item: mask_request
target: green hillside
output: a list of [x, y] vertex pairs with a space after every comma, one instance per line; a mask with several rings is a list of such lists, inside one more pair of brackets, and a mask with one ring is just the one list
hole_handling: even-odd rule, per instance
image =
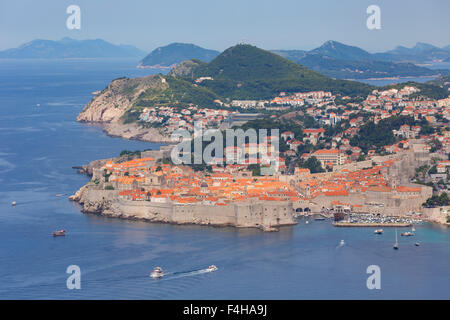
[[250, 45], [236, 45], [226, 50], [208, 64], [198, 70], [199, 76], [204, 75], [212, 76], [216, 79], [232, 79], [240, 81], [250, 81], [271, 78], [277, 79], [286, 78], [295, 78], [302, 74], [308, 77], [313, 76], [315, 73], [310, 70], [270, 52], [258, 48]]
[[444, 75], [432, 80], [425, 83], [428, 84], [438, 86], [444, 89], [444, 92], [446, 89], [446, 92], [450, 94], [450, 75]]
[[431, 99], [442, 99], [448, 97], [449, 93], [447, 89], [443, 87], [439, 86], [435, 83], [431, 81], [424, 83], [419, 83], [410, 81], [412, 82], [406, 82], [398, 84], [388, 85], [383, 87], [379, 90], [385, 90], [393, 88], [400, 89], [406, 86], [413, 86], [419, 89], [421, 91], [411, 95], [410, 98], [423, 97]]
[[366, 84], [350, 81], [332, 79], [293, 62], [276, 54], [258, 48], [250, 45], [237, 45], [226, 50], [214, 59], [210, 63], [195, 67], [190, 74], [189, 79], [207, 76], [212, 77], [213, 81], [202, 81], [201, 86], [211, 89], [219, 96], [234, 99], [268, 99], [278, 95], [280, 91], [292, 92], [318, 90], [330, 91], [336, 94], [355, 96], [368, 94], [373, 87]]
[[203, 107], [214, 107], [214, 100], [218, 98], [216, 94], [207, 88], [196, 86], [194, 86], [191, 82], [169, 76], [167, 76], [166, 80], [169, 86], [165, 89], [161, 90], [160, 88], [149, 89], [141, 93], [134, 103], [132, 107], [125, 112], [123, 119], [125, 123], [129, 123], [137, 121], [142, 110], [146, 107], [159, 107], [163, 106], [178, 107], [185, 107], [189, 104], [194, 104]]

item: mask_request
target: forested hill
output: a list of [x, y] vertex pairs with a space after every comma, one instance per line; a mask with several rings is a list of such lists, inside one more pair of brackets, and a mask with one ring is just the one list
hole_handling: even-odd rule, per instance
[[[374, 88], [369, 85], [351, 81], [333, 79], [318, 73], [271, 52], [247, 44], [239, 44], [226, 50], [210, 62], [206, 64], [195, 64], [190, 72], [183, 72], [185, 79], [193, 80], [202, 77], [210, 77], [214, 79], [201, 82], [201, 86], [207, 87], [220, 96], [235, 99], [267, 99], [278, 95], [280, 91], [295, 92], [320, 90], [329, 91], [336, 94], [355, 96], [361, 95], [365, 96]], [[173, 73], [177, 73], [176, 68]]]
[[141, 66], [147, 66], [170, 67], [174, 65], [178, 64], [186, 60], [193, 59], [197, 59], [208, 62], [217, 56], [220, 52], [213, 50], [207, 49], [197, 46], [193, 44], [181, 43], [173, 43], [166, 46], [159, 47], [154, 50], [143, 59], [140, 63]]

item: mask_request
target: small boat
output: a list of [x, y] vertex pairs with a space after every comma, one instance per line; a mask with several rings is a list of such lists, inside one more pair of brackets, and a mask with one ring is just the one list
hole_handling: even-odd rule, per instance
[[304, 223], [309, 224], [309, 221], [308, 220]]
[[14, 206], [16, 206], [17, 202], [16, 204], [16, 201], [12, 201], [11, 205]]
[[340, 246], [341, 246], [345, 245], [345, 241], [343, 240], [340, 241]]
[[413, 225], [411, 231], [414, 232], [416, 231], [415, 227]]
[[409, 232], [403, 232], [402, 231], [401, 236], [413, 236], [413, 233]]
[[218, 269], [215, 265], [211, 265], [208, 267], [208, 271], [211, 272], [217, 271]]
[[395, 229], [395, 242], [393, 248], [396, 250], [400, 249], [399, 248], [398, 244], [397, 229]]
[[373, 232], [376, 234], [382, 234], [383, 233], [383, 229], [378, 229]]
[[415, 246], [420, 246], [420, 244], [421, 243], [417, 242], [416, 241]]
[[61, 230], [60, 230], [52, 232], [52, 236], [54, 237], [61, 236], [65, 236], [66, 231], [63, 229]]
[[277, 232], [280, 230], [275, 227], [270, 226], [272, 225], [265, 226], [267, 225], [262, 225], [261, 228], [262, 231], [267, 232]]
[[38, 103], [35, 105], [38, 107], [40, 107], [40, 104]]
[[164, 276], [164, 273], [161, 267], [155, 267], [153, 271], [150, 273], [150, 277], [153, 278], [160, 278]]

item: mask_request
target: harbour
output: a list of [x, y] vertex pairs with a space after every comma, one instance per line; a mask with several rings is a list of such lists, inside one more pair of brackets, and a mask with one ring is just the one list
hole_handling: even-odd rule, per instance
[[332, 224], [336, 227], [391, 227], [389, 228], [395, 227], [399, 227], [401, 228], [413, 226], [412, 225], [411, 223], [362, 223], [342, 222], [336, 222]]

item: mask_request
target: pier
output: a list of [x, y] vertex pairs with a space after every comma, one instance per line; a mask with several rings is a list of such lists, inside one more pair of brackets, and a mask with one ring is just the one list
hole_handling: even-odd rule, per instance
[[332, 224], [336, 227], [408, 227], [412, 226], [412, 223], [372, 223], [368, 222], [362, 223], [342, 222], [336, 222]]

